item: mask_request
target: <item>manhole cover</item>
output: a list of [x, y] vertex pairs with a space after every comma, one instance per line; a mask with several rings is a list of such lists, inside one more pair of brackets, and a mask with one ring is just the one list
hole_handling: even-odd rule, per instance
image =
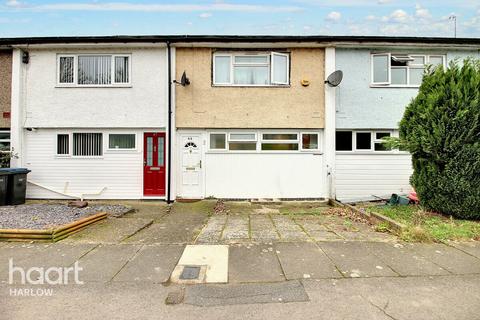
[[183, 280], [189, 280], [198, 279], [200, 271], [200, 267], [198, 266], [185, 266], [179, 278]]

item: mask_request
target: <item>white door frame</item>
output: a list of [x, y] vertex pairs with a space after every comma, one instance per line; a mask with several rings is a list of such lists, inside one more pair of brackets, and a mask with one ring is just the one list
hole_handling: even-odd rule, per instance
[[205, 199], [205, 150], [206, 146], [205, 133], [204, 131], [192, 130], [178, 130], [177, 137], [177, 153], [178, 157], [177, 166], [177, 181], [176, 196], [182, 198], [184, 197], [182, 187], [182, 178], [183, 144], [183, 138], [186, 136], [197, 136], [199, 137], [201, 152], [200, 150], [201, 163], [202, 161], [200, 177], [201, 180], [199, 188], [201, 189], [197, 197], [188, 197], [194, 199]]

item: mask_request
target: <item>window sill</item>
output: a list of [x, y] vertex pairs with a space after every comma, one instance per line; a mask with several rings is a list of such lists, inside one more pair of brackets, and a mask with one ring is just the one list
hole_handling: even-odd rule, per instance
[[233, 151], [225, 150], [209, 150], [205, 152], [207, 153], [205, 154], [296, 154], [300, 155], [305, 154], [319, 155], [323, 155], [323, 152], [319, 150], [300, 150], [284, 151], [274, 150], [270, 151], [264, 150], [260, 151], [250, 150], [241, 151], [239, 150]]
[[419, 85], [384, 85], [370, 84], [370, 88], [404, 88], [417, 89], [421, 86]]
[[139, 151], [136, 148], [134, 149], [108, 149], [107, 148], [106, 153], [136, 153]]
[[124, 84], [105, 85], [62, 85], [58, 84], [54, 87], [57, 88], [132, 88], [132, 86], [131, 84], [127, 84], [123, 85]]
[[401, 151], [335, 151], [336, 154], [341, 155], [407, 155], [411, 154], [409, 152]]
[[286, 85], [273, 85], [275, 84], [267, 85], [244, 85], [226, 84], [212, 84], [212, 87], [217, 87], [242, 88], [246, 87], [249, 88], [290, 88], [291, 86], [290, 84]]

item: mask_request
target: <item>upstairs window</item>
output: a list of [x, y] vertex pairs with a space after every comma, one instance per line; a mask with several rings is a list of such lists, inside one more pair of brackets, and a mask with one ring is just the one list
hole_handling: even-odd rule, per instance
[[220, 53], [214, 54], [213, 61], [213, 85], [243, 86], [262, 86], [285, 85], [289, 85], [289, 55], [284, 53], [271, 52], [271, 53], [241, 53], [236, 54]]
[[377, 86], [394, 86], [417, 87], [421, 84], [426, 65], [431, 65], [436, 66], [440, 65], [445, 66], [445, 56], [443, 55], [400, 54], [387, 53], [380, 53], [371, 55], [371, 84]]
[[86, 55], [58, 55], [58, 84], [62, 86], [105, 86], [126, 85], [130, 84], [130, 55], [123, 55], [88, 54]]

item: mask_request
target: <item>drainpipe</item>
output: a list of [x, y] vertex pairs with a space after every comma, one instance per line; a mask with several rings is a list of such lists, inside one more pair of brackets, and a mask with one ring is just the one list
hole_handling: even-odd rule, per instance
[[171, 42], [167, 41], [167, 61], [168, 65], [167, 69], [168, 75], [168, 116], [167, 139], [167, 204], [174, 202], [170, 200], [171, 194], [171, 152], [172, 146], [171, 142], [172, 130], [171, 126], [172, 122], [172, 90], [171, 67], [171, 48], [170, 43]]

